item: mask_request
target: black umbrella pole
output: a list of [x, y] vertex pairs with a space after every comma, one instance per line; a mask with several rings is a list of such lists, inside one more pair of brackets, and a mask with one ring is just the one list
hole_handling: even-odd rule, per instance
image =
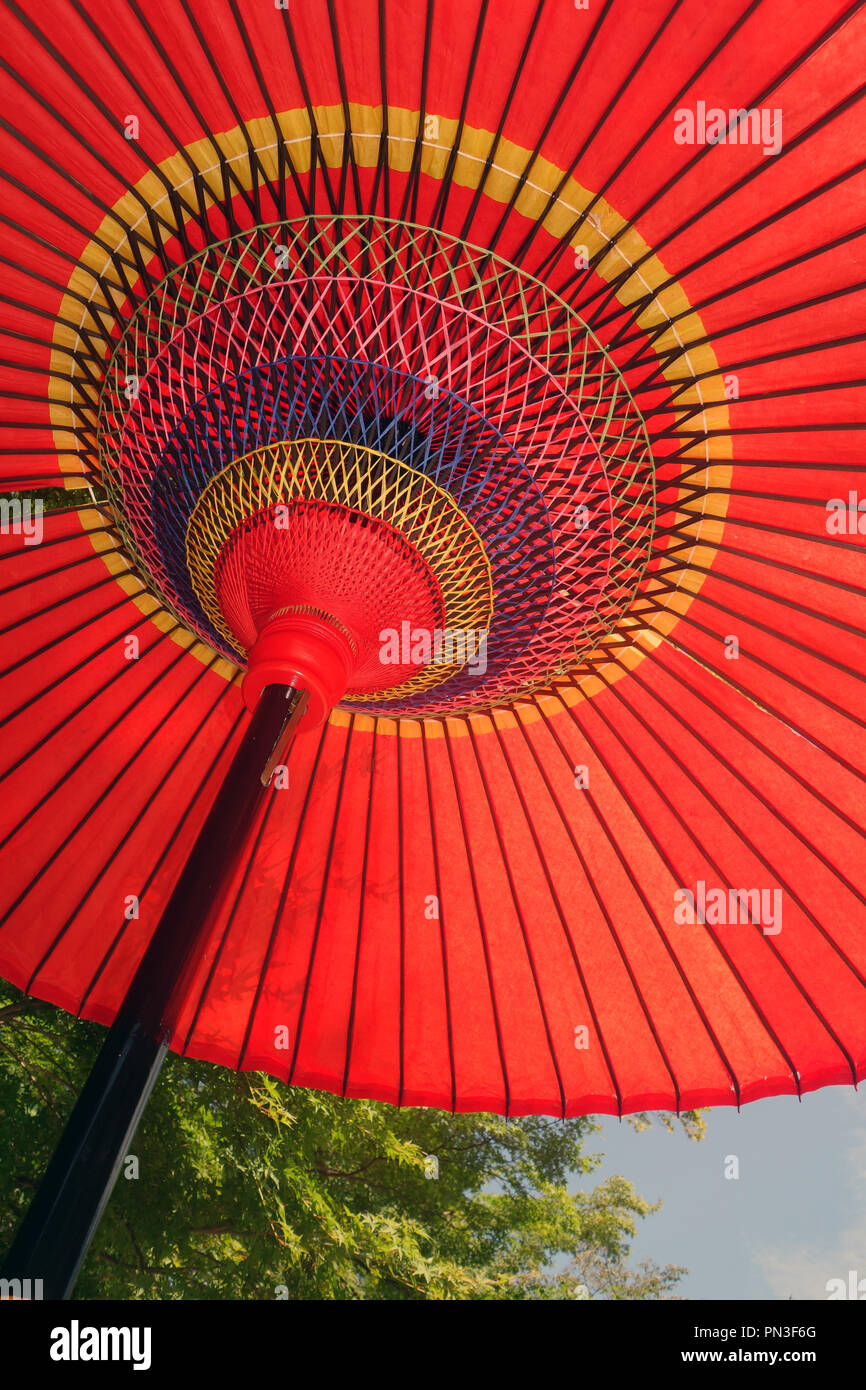
[[235, 865], [274, 765], [278, 763], [306, 706], [306, 692], [275, 684], [264, 689], [238, 749], [113, 1023], [2, 1267], [2, 1279], [32, 1283], [3, 1287], [14, 1295], [61, 1299], [69, 1296], [165, 1056], [189, 979], [207, 939], [211, 910]]

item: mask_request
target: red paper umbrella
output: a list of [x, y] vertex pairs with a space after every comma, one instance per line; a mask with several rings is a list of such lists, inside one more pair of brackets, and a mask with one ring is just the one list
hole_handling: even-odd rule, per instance
[[[294, 0], [289, 4], [60, 0], [49, 10], [10, 2], [2, 19], [2, 461], [6, 489], [90, 486], [93, 504], [38, 516], [18, 497], [4, 512], [0, 970], [22, 988], [114, 1028], [58, 1162], [67, 1174], [113, 1126], [119, 1155], [166, 1048], [305, 1085], [407, 1105], [564, 1115], [736, 1103], [860, 1079], [866, 1071], [863, 469], [865, 18], [861, 4], [675, 0], [623, 3]], [[39, 1219], [56, 1211], [60, 1178]], [[110, 1162], [92, 1187], [110, 1191]]]

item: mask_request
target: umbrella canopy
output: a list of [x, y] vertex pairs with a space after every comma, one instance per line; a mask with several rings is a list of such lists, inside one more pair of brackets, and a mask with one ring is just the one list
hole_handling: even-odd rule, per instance
[[172, 1045], [188, 1055], [350, 1095], [454, 1109], [566, 1115], [735, 1103], [860, 1079], [866, 1071], [866, 829], [864, 481], [864, 13], [860, 2], [650, 0], [641, 6], [517, 0], [503, 9], [487, 0], [305, 0], [250, 6], [231, 0], [58, 0], [48, 9], [9, 2], [0, 20], [4, 253], [0, 265], [3, 487], [92, 486], [93, 504], [39, 516], [7, 503], [2, 537], [0, 972], [21, 987], [103, 1024], [113, 1019], [263, 684], [290, 671], [311, 691], [306, 723], [254, 827], [188, 992]]

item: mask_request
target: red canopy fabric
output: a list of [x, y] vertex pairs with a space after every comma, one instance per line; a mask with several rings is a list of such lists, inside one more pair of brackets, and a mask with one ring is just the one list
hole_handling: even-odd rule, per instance
[[[866, 686], [866, 487], [861, 444], [866, 413], [864, 95], [866, 16], [860, 3], [794, 7], [789, 0], [651, 0], [647, 4], [491, 3], [292, 0], [291, 7], [155, 0], [146, 6], [58, 0], [49, 10], [11, 3], [0, 19], [4, 254], [0, 262], [0, 373], [3, 489], [102, 483], [110, 460], [96, 417], [122, 328], [159, 281], [214, 243], [297, 218], [392, 219], [494, 254], [504, 294], [524, 274], [583, 323], [646, 427], [657, 497], [651, 556], [627, 605], [592, 649], [481, 709], [379, 715], [344, 704], [293, 747], [288, 788], [272, 791], [219, 913], [172, 1045], [192, 1056], [354, 1096], [453, 1109], [565, 1115], [728, 1104], [859, 1080], [866, 1072]], [[138, 565], [123, 520], [103, 504], [44, 515], [41, 544], [8, 511], [1, 536], [0, 971], [17, 985], [92, 1020], [111, 1022], [247, 719], [235, 670]], [[611, 416], [586, 426], [595, 439], [632, 409], [592, 368], [579, 390], [611, 390]], [[573, 394], [578, 354], [566, 359], [553, 324], [547, 373]], [[466, 400], [480, 409], [499, 390], [492, 349]], [[499, 424], [509, 449], [529, 438], [530, 398]], [[725, 112], [725, 141], [679, 144], [676, 131], [704, 135], [714, 110]], [[451, 371], [471, 377], [471, 350], [453, 329]], [[536, 482], [559, 463], [553, 431], [532, 466]], [[429, 346], [420, 328], [406, 338], [416, 376]]]

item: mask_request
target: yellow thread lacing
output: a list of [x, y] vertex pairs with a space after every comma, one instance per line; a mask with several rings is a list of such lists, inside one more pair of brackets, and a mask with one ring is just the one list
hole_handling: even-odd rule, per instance
[[[213, 476], [190, 514], [186, 539], [187, 564], [196, 596], [213, 625], [237, 651], [242, 652], [221, 611], [215, 587], [215, 569], [220, 552], [237, 528], [274, 506], [313, 501], [343, 507], [386, 523], [397, 531], [434, 575], [443, 597], [446, 628], [458, 631], [489, 631], [493, 613], [493, 585], [490, 565], [480, 536], [450, 494], [415, 469], [374, 449], [341, 441], [306, 439], [275, 444], [241, 457]], [[393, 689], [354, 696], [365, 701], [393, 699], [441, 684], [462, 669], [459, 664], [425, 666], [417, 676]]]

